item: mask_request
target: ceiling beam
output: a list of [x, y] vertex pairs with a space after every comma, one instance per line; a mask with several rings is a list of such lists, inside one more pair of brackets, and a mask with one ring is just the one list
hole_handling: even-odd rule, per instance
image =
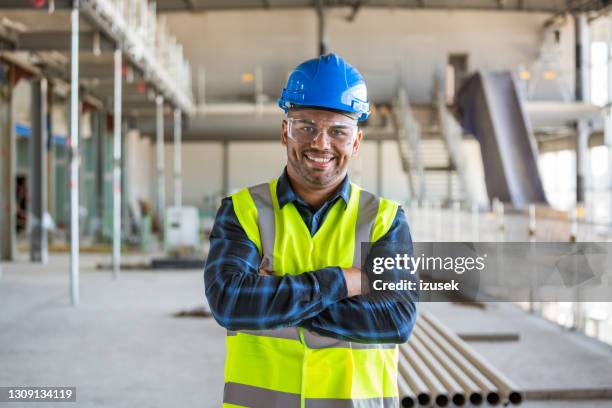
[[[35, 7], [32, 1], [24, 0], [2, 0], [0, 3], [0, 9], [5, 10], [38, 10], [47, 12], [48, 8], [49, 0], [41, 7]], [[55, 0], [54, 3], [55, 10], [64, 9], [72, 9], [72, 0]]]
[[[424, 8], [432, 10], [446, 10], [450, 9], [461, 10], [461, 9], [491, 11], [502, 10], [506, 11], [521, 10], [518, 4], [512, 7], [500, 6], [499, 1], [491, 1], [490, 5], [465, 7], [465, 3], [458, 0], [435, 5], [429, 4], [424, 0], [415, 0], [402, 2], [371, 2], [358, 7], [365, 7], [373, 9], [413, 9]], [[272, 10], [295, 9], [309, 10], [313, 8], [313, 2], [305, 3], [276, 2], [272, 6], [268, 0], [264, 0], [260, 3], [251, 3], [245, 4], [228, 0], [222, 3], [197, 3], [191, 11], [239, 11], [260, 10], [264, 8]], [[530, 12], [558, 12], [564, 10], [566, 6], [560, 6], [553, 1], [546, 2], [541, 0], [531, 2], [528, 11], [523, 6], [522, 10]], [[175, 2], [165, 4], [158, 0], [157, 7], [158, 13], [183, 12], [188, 8]], [[356, 8], [360, 0], [337, 0], [332, 2], [325, 2], [325, 7], [329, 8], [346, 7]], [[582, 7], [589, 10], [600, 10], [608, 0], [587, 0]]]
[[[35, 32], [26, 32], [19, 35], [16, 44], [18, 50], [25, 51], [50, 51], [69, 52], [71, 49], [71, 32]], [[81, 52], [89, 52], [96, 53], [97, 51], [104, 52], [110, 52], [114, 51], [114, 44], [101, 34], [94, 32], [81, 32], [79, 36], [79, 47]]]

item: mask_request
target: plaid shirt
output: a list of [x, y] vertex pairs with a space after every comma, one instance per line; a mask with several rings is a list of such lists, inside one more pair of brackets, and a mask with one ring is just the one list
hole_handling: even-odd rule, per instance
[[[402, 343], [407, 341], [416, 320], [417, 308], [417, 298], [410, 292], [376, 293], [347, 297], [347, 289], [342, 270], [338, 267], [328, 267], [296, 275], [270, 276], [259, 275], [260, 256], [257, 247], [247, 236], [236, 216], [231, 198], [223, 198], [210, 237], [210, 249], [204, 272], [205, 291], [212, 314], [220, 325], [231, 330], [248, 329], [252, 330], [278, 328], [288, 326], [300, 326], [324, 335], [345, 340], [370, 343]], [[317, 209], [307, 204], [295, 193], [290, 184], [285, 170], [277, 183], [277, 194], [280, 208], [291, 202], [295, 205], [312, 235], [319, 229], [333, 204], [340, 199], [348, 203], [351, 186], [347, 175], [333, 196]], [[393, 257], [398, 242], [412, 250], [412, 241], [404, 212], [400, 206], [389, 232], [377, 242], [377, 257], [386, 252]]]

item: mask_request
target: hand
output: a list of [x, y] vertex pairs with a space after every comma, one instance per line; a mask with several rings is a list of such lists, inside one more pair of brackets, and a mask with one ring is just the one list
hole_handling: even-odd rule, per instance
[[342, 269], [346, 283], [348, 296], [349, 297], [358, 295], [363, 294], [363, 290], [367, 289], [367, 278], [362, 273], [360, 269], [356, 268], [344, 268]]
[[274, 273], [275, 272], [266, 270], [262, 265], [259, 269], [259, 275], [266, 276], [274, 276]]

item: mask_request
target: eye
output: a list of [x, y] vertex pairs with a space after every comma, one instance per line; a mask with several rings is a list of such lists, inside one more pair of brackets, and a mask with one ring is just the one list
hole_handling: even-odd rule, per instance
[[350, 129], [345, 127], [334, 127], [330, 129], [330, 135], [334, 137], [346, 137], [350, 136]]
[[303, 125], [299, 127], [299, 130], [306, 133], [314, 133], [315, 129], [313, 126], [305, 125]]

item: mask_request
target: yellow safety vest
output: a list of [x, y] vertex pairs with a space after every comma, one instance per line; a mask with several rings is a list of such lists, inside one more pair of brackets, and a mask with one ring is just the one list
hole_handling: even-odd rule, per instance
[[[340, 340], [320, 335], [300, 327], [287, 327], [278, 329], [229, 331], [226, 340], [227, 355], [224, 377], [225, 381], [223, 407], [280, 408], [398, 408], [397, 368], [398, 352], [396, 344], [367, 344]], [[288, 203], [281, 209], [276, 195], [277, 180], [244, 189], [231, 196], [238, 220], [249, 238], [257, 247], [267, 270], [274, 271], [275, 275], [297, 274], [330, 266], [360, 267], [361, 242], [377, 241], [389, 230], [398, 209], [398, 203], [377, 197], [352, 184], [348, 205], [341, 199], [333, 205], [316, 234], [312, 236], [293, 203]]]

